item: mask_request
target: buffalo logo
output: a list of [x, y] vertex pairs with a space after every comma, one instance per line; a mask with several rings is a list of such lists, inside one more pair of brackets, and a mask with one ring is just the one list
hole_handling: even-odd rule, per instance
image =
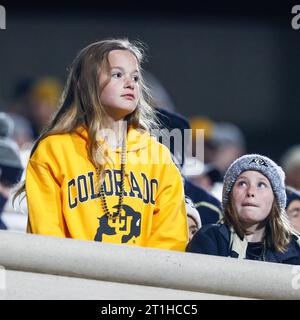
[[133, 210], [130, 206], [126, 205], [122, 205], [122, 209], [118, 218], [117, 213], [118, 205], [113, 207], [117, 211], [113, 213], [113, 218], [109, 219], [105, 214], [100, 218], [98, 218], [99, 222], [99, 226], [94, 240], [101, 242], [104, 234], [111, 236], [117, 234], [116, 229], [121, 233], [124, 233], [121, 240], [122, 243], [126, 243], [133, 237], [138, 237], [140, 234], [141, 218], [141, 214]]
[[264, 160], [260, 158], [255, 158], [251, 160], [249, 164], [254, 163], [258, 165], [262, 165], [266, 167], [268, 167], [268, 166]]

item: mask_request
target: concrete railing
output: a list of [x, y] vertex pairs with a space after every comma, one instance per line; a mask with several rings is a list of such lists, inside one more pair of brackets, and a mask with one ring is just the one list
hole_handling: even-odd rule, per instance
[[170, 251], [110, 244], [103, 243], [16, 233], [0, 231], [0, 265], [10, 272], [17, 286], [16, 277], [21, 277], [30, 274], [37, 274], [41, 276], [45, 274], [82, 279], [82, 284], [89, 279], [109, 283], [128, 285], [156, 287], [158, 291], [163, 288], [185, 292], [203, 293], [236, 297], [267, 299], [300, 299], [300, 290], [295, 284], [300, 272], [299, 267], [287, 265], [252, 261], [241, 261], [236, 259]]

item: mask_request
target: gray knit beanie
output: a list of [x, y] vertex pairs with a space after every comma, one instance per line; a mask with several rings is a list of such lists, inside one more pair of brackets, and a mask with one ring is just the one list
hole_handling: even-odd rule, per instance
[[222, 201], [223, 209], [229, 203], [230, 193], [232, 189], [234, 184], [241, 173], [250, 170], [257, 171], [267, 177], [271, 185], [276, 199], [280, 209], [285, 209], [286, 203], [285, 180], [285, 174], [281, 167], [279, 166], [273, 161], [267, 157], [257, 154], [249, 154], [241, 157], [234, 161], [230, 166], [225, 174], [224, 179]]

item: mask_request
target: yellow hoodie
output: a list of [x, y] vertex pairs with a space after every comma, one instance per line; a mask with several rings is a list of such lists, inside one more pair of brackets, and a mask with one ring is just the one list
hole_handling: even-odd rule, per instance
[[[127, 140], [127, 157], [125, 170], [124, 199], [120, 216], [115, 219], [108, 219], [103, 212], [101, 199], [96, 190], [96, 181], [95, 168], [88, 159], [87, 150], [87, 131], [81, 127], [73, 133], [67, 134], [52, 135], [42, 140], [35, 151], [28, 164], [26, 174], [26, 191], [29, 214], [27, 231], [38, 234], [132, 245], [184, 251], [188, 240], [188, 231], [182, 179], [178, 170], [172, 160], [168, 149], [147, 133], [143, 133], [131, 128], [128, 133]], [[111, 159], [106, 168], [104, 187], [107, 205], [110, 212], [117, 212], [117, 207], [119, 196], [121, 175], [120, 166], [120, 148], [115, 150], [107, 147]]]

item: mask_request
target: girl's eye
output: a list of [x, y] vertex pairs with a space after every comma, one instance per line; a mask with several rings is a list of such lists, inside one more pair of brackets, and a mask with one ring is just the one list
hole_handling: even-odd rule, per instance
[[292, 217], [294, 218], [298, 218], [299, 216], [299, 211], [297, 211], [293, 213]]
[[289, 211], [289, 214], [291, 218], [297, 218], [298, 217], [300, 213], [300, 209], [299, 208], [295, 208], [295, 209]]
[[246, 182], [242, 180], [238, 182], [238, 186], [246, 186]]
[[117, 78], [121, 78], [122, 77], [122, 73], [120, 72], [115, 72], [117, 73], [113, 73], [112, 76], [112, 77]]
[[136, 74], [133, 78], [135, 82], [138, 82], [139, 80], [139, 76], [137, 75]]
[[262, 182], [260, 182], [259, 184], [258, 182], [258, 187], [261, 188], [266, 188], [267, 187], [266, 183]]

